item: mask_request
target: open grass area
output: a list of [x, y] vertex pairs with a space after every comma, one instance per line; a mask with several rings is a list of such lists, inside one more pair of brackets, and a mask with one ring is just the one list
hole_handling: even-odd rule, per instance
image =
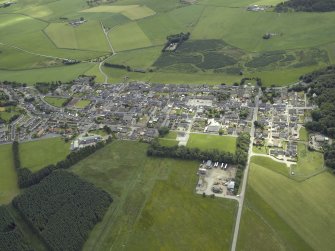
[[178, 145], [178, 141], [176, 140], [171, 139], [159, 138], [159, 142], [161, 145], [169, 147]]
[[213, 149], [217, 149], [221, 151], [232, 152], [230, 153], [235, 153], [236, 149], [236, 139], [238, 138], [231, 136], [218, 136], [214, 135], [198, 134], [190, 134], [189, 140], [188, 141], [187, 146], [193, 148], [198, 148], [204, 150]]
[[133, 23], [128, 23], [115, 28], [109, 33], [109, 36], [113, 45], [113, 48], [117, 51], [121, 51], [128, 50], [145, 47], [149, 47], [153, 45], [152, 44], [150, 40], [138, 25], [136, 22], [131, 22]]
[[94, 228], [84, 246], [83, 250], [186, 250], [229, 250], [232, 235], [236, 205], [235, 201], [207, 198], [195, 194], [194, 189], [197, 182], [196, 172], [198, 164], [197, 162], [167, 159], [149, 158], [146, 155], [147, 144], [124, 141], [116, 141], [89, 157], [72, 168], [72, 171], [87, 180], [102, 188], [111, 194], [114, 200], [103, 221]]
[[335, 247], [335, 241], [331, 236], [335, 229], [335, 212], [333, 209], [335, 205], [335, 199], [332, 193], [334, 186], [335, 177], [328, 172], [324, 172], [320, 174], [302, 182], [298, 182], [270, 170], [266, 164], [258, 165], [252, 160], [249, 174], [249, 178], [245, 204], [242, 218], [238, 243], [238, 250], [333, 250]]
[[137, 20], [146, 17], [151, 16], [157, 14], [153, 10], [145, 6], [135, 5], [118, 5], [116, 6], [99, 6], [87, 9], [82, 11], [83, 12], [97, 12], [101, 13], [105, 12], [110, 13], [120, 13], [122, 14], [131, 20]]
[[88, 100], [82, 99], [84, 100], [80, 100], [76, 103], [75, 104], [74, 106], [77, 108], [83, 109], [84, 108], [88, 106], [91, 102], [92, 101]]
[[309, 136], [308, 132], [305, 127], [301, 127], [301, 129], [299, 131], [299, 140], [306, 142], [310, 141], [309, 140]]
[[[55, 57], [74, 59], [86, 62], [90, 61], [99, 61], [101, 57], [110, 53], [110, 48], [102, 30], [101, 22], [109, 33], [110, 40], [117, 54], [107, 62], [126, 65], [138, 69], [148, 69], [154, 66], [154, 72], [144, 74], [115, 70], [106, 70], [111, 82], [117, 82], [128, 76], [130, 80], [138, 80], [167, 83], [205, 83], [214, 84], [239, 82], [242, 77], [261, 77], [264, 86], [281, 85], [296, 82], [299, 76], [328, 65], [335, 62], [334, 13], [307, 13], [299, 12], [277, 13], [271, 10], [256, 12], [245, 10], [248, 5], [275, 5], [279, 0], [240, 0], [236, 1], [220, 0], [198, 0], [196, 4], [183, 4], [179, 1], [173, 0], [168, 2], [161, 0], [126, 0], [90, 7], [81, 0], [37, 1], [23, 0], [12, 6], [0, 9], [0, 50], [2, 51], [0, 59], [0, 78], [25, 82], [39, 81], [70, 80], [86, 72], [97, 75], [99, 81], [103, 80], [96, 64], [92, 64], [89, 68], [85, 62], [67, 69], [61, 67], [54, 69], [61, 64], [61, 60]], [[179, 47], [175, 53], [162, 55], [161, 50], [166, 42], [167, 36], [181, 32], [191, 32], [190, 40], [185, 43], [188, 47], [192, 47], [189, 42], [207, 41], [194, 51], [182, 52]], [[69, 26], [68, 21], [84, 17], [87, 22], [76, 27]], [[218, 40], [225, 44], [225, 48], [212, 47], [211, 40]], [[266, 33], [274, 34], [269, 40], [261, 37]], [[7, 48], [9, 44], [22, 49]], [[37, 71], [12, 71], [33, 69]], [[59, 69], [63, 72], [55, 74]], [[27, 72], [27, 77], [21, 77]], [[46, 75], [39, 73], [45, 71]], [[40, 76], [32, 78], [35, 74]], [[243, 76], [238, 75], [243, 72]]]
[[65, 143], [61, 138], [57, 137], [57, 138], [44, 139], [25, 143], [21, 143], [19, 147], [19, 151], [21, 162], [22, 167], [28, 168], [33, 172], [37, 171], [42, 168], [50, 164], [55, 164], [59, 161], [64, 159], [70, 152], [70, 143]]
[[292, 171], [294, 171], [294, 176], [297, 178], [307, 178], [310, 176], [320, 172], [320, 171], [325, 170], [323, 154], [319, 152], [315, 151], [312, 151], [308, 150], [308, 146], [304, 143], [298, 143], [298, 160], [297, 165], [292, 166]]
[[252, 163], [268, 168], [268, 169], [280, 174], [281, 174], [287, 177], [289, 176], [289, 169], [286, 164], [278, 162], [274, 160], [269, 157], [257, 156], [253, 156], [251, 160], [252, 160]]
[[108, 135], [105, 130], [101, 129], [96, 129], [98, 130], [93, 130], [89, 131], [89, 134], [99, 135], [103, 137]]
[[57, 107], [63, 107], [64, 103], [68, 100], [67, 98], [57, 97], [46, 96], [45, 98], [44, 96], [44, 100], [51, 105]]
[[13, 162], [12, 148], [12, 144], [7, 144], [5, 145], [0, 145], [0, 157], [1, 161], [0, 170], [0, 205], [4, 204], [8, 204], [19, 192], [19, 190], [17, 180], [17, 176]]
[[22, 113], [22, 110], [19, 108], [15, 106], [9, 106], [7, 107], [0, 107], [0, 119], [6, 122], [9, 122], [12, 117], [19, 115]]
[[109, 46], [102, 29], [101, 24], [97, 21], [89, 21], [77, 27], [74, 27], [66, 23], [54, 23], [49, 25], [45, 30], [46, 33], [55, 44], [57, 47], [62, 48], [78, 49], [89, 50], [102, 51], [107, 52], [110, 50]]

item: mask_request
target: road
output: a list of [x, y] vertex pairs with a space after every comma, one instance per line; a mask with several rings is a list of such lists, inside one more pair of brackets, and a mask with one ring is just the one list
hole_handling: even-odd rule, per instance
[[102, 67], [106, 60], [107, 60], [113, 56], [117, 54], [116, 53], [108, 36], [108, 33], [112, 30], [106, 31], [105, 27], [104, 27], [102, 22], [100, 22], [101, 24], [102, 29], [107, 41], [112, 52], [112, 55], [111, 55], [103, 60], [103, 61], [100, 62], [99, 66], [99, 70], [102, 75], [103, 75], [105, 80], [104, 79], [104, 84], [107, 84], [108, 82], [108, 76], [102, 69]]
[[236, 246], [238, 237], [239, 230], [243, 207], [244, 201], [247, 182], [249, 169], [250, 162], [252, 155], [252, 149], [253, 145], [255, 128], [254, 123], [257, 119], [258, 108], [259, 104], [259, 99], [261, 95], [261, 89], [259, 89], [259, 91], [255, 99], [255, 105], [252, 122], [250, 134], [250, 142], [248, 154], [248, 158], [246, 166], [244, 173], [241, 190], [240, 195], [238, 210], [237, 216], [236, 219], [234, 232], [231, 251], [235, 251], [236, 250]]

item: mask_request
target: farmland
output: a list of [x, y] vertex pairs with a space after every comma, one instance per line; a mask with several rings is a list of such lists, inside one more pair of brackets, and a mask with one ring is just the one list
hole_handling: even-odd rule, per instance
[[84, 250], [155, 250], [159, 249], [172, 250], [201, 250], [205, 249], [216, 250], [229, 250], [236, 206], [235, 201], [204, 198], [194, 193], [194, 187], [197, 181], [196, 170], [198, 165], [196, 162], [165, 159], [147, 158], [146, 153], [147, 144], [125, 141], [117, 141], [97, 152], [90, 157], [79, 163], [70, 170], [106, 191], [112, 195], [114, 202], [107, 212], [104, 220], [94, 228], [84, 246]]
[[236, 139], [238, 138], [231, 136], [219, 136], [200, 134], [191, 134], [189, 140], [187, 144], [188, 147], [193, 148], [198, 148], [202, 150], [217, 149], [221, 151], [224, 151], [228, 152], [235, 153], [236, 149]]
[[12, 151], [11, 144], [6, 144], [8, 145], [0, 145], [0, 157], [1, 161], [0, 176], [0, 205], [9, 203], [19, 192], [19, 188], [18, 188], [16, 172], [13, 163]]
[[21, 143], [19, 148], [20, 152], [21, 166], [29, 169], [33, 172], [37, 171], [42, 168], [46, 166], [51, 164], [55, 164], [59, 161], [64, 159], [70, 151], [70, 143], [66, 143], [60, 138], [50, 138], [52, 139], [47, 139], [29, 142], [27, 143]]
[[334, 176], [327, 172], [324, 172], [302, 182], [298, 182], [288, 178], [268, 168], [268, 163], [257, 161], [252, 160], [246, 197], [243, 212], [238, 243], [238, 250], [331, 250], [335, 248], [335, 243], [330, 234], [335, 231], [334, 212], [335, 201], [332, 192], [334, 185]]
[[[261, 77], [265, 85], [282, 85], [295, 81], [300, 75], [327, 65], [334, 62], [334, 13], [307, 13], [299, 12], [277, 13], [270, 9], [260, 12], [246, 11], [246, 7], [252, 4], [275, 5], [278, 1], [233, 1], [200, 0], [195, 4], [188, 5], [175, 0], [166, 1], [160, 0], [120, 0], [111, 4], [103, 4], [91, 8], [82, 0], [39, 1], [23, 0], [12, 6], [0, 9], [0, 48], [1, 52], [0, 67], [1, 80], [14, 80], [32, 83], [40, 80], [42, 74], [45, 81], [68, 80], [86, 72], [97, 75], [97, 79], [101, 80], [102, 75], [97, 69], [99, 62], [110, 54], [111, 50], [103, 30], [107, 33], [116, 55], [108, 59], [109, 63], [126, 65], [134, 68], [147, 70], [145, 74], [102, 68], [110, 77], [109, 82], [118, 82], [126, 76], [131, 80], [141, 80], [157, 82], [188, 83], [236, 83], [243, 77]], [[167, 36], [182, 32], [191, 32], [190, 39], [175, 52], [167, 54], [161, 52]], [[82, 61], [78, 66], [62, 67], [63, 58]], [[82, 18], [88, 21], [78, 26], [73, 27], [67, 22]], [[261, 37], [266, 33], [273, 34], [269, 40]], [[213, 41], [219, 41], [222, 46], [213, 48]], [[45, 71], [55, 73], [52, 75], [40, 73]], [[28, 72], [26, 79], [21, 76]]]

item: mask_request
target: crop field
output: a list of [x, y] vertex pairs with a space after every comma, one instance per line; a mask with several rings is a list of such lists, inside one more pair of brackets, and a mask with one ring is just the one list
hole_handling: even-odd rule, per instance
[[[124, 71], [103, 70], [110, 76], [110, 82], [117, 82], [125, 76], [132, 80], [138, 80], [169, 83], [205, 83], [214, 84], [239, 82], [242, 77], [261, 77], [264, 85], [282, 85], [296, 81], [299, 76], [335, 62], [335, 32], [334, 13], [313, 13], [291, 12], [278, 14], [271, 9], [257, 12], [247, 11], [246, 7], [253, 4], [264, 5], [274, 5], [281, 1], [275, 0], [261, 0], [257, 1], [245, 0], [232, 1], [224, 0], [198, 0], [196, 4], [183, 4], [179, 1], [147, 0], [122, 0], [109, 4], [105, 3], [90, 8], [86, 2], [81, 0], [38, 1], [22, 0], [8, 8], [0, 8], [0, 48], [2, 56], [0, 58], [0, 69], [1, 78], [22, 81], [21, 70], [29, 70], [33, 68], [42, 68], [38, 70], [55, 71], [62, 70], [68, 78], [74, 78], [86, 72], [94, 73], [99, 80], [103, 76], [96, 68], [102, 57], [110, 54], [110, 47], [99, 22], [103, 24], [114, 49], [118, 54], [108, 59], [109, 63], [124, 64], [133, 68], [153, 70], [144, 74], [129, 73]], [[168, 54], [161, 52], [167, 36], [181, 32], [191, 32], [190, 40], [181, 45], [176, 52]], [[88, 60], [92, 62], [90, 68], [81, 72], [73, 71], [69, 68], [58, 68], [63, 58], [80, 60], [84, 66]], [[32, 82], [40, 81], [39, 71], [29, 72], [28, 80]], [[69, 26], [68, 21], [83, 18], [88, 21], [76, 27]], [[225, 46], [213, 47], [212, 41], [219, 41]], [[267, 33], [272, 34], [270, 39], [261, 38]], [[58, 74], [58, 80], [63, 80], [63, 74]], [[2, 45], [17, 47], [6, 48]]]
[[335, 230], [335, 213], [333, 209], [335, 205], [335, 200], [332, 194], [334, 187], [334, 176], [328, 172], [324, 172], [302, 182], [297, 182], [271, 170], [263, 165], [255, 164], [252, 160], [250, 171], [246, 199], [244, 206], [238, 242], [238, 250], [333, 250], [335, 247], [335, 240], [331, 237]]
[[46, 166], [51, 164], [55, 164], [59, 161], [64, 159], [70, 152], [70, 143], [66, 143], [60, 138], [51, 138], [49, 139], [44, 139], [25, 143], [21, 143], [19, 147], [19, 151], [21, 162], [22, 167], [28, 168], [33, 172], [37, 171], [42, 168]]
[[204, 150], [213, 149], [217, 149], [221, 151], [232, 152], [230, 153], [235, 153], [236, 149], [236, 139], [238, 138], [231, 136], [218, 136], [214, 135], [196, 134], [190, 134], [189, 140], [188, 141], [187, 146], [193, 148], [198, 148]]
[[56, 97], [46, 96], [48, 97], [44, 97], [44, 100], [51, 105], [57, 107], [63, 107], [63, 105], [68, 99], [66, 98]]
[[4, 204], [8, 204], [19, 192], [19, 190], [17, 182], [17, 175], [14, 166], [13, 161], [12, 150], [12, 146], [11, 144], [7, 144], [5, 145], [0, 145], [0, 157], [1, 161], [0, 172], [0, 205]]
[[165, 159], [147, 158], [146, 153], [147, 144], [135, 142], [116, 141], [70, 169], [78, 175], [100, 187], [111, 194], [114, 200], [102, 222], [95, 226], [82, 250], [190, 250], [229, 250], [231, 240], [235, 214], [237, 206], [235, 201], [206, 198], [195, 194], [194, 189], [197, 179], [196, 173], [198, 162]]

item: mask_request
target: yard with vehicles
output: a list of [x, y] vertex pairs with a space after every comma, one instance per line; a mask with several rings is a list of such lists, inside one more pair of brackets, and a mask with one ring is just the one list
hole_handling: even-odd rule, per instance
[[195, 194], [194, 187], [197, 181], [196, 171], [198, 162], [167, 159], [149, 158], [146, 155], [147, 144], [128, 141], [116, 141], [70, 169], [75, 173], [111, 194], [114, 200], [103, 221], [94, 228], [84, 246], [84, 250], [96, 249], [103, 250], [118, 250], [122, 248], [126, 250], [155, 250], [163, 247], [169, 250], [173, 249], [184, 250], [202, 250], [206, 248], [214, 250], [229, 250], [236, 207], [237, 205], [235, 201], [206, 198]]

